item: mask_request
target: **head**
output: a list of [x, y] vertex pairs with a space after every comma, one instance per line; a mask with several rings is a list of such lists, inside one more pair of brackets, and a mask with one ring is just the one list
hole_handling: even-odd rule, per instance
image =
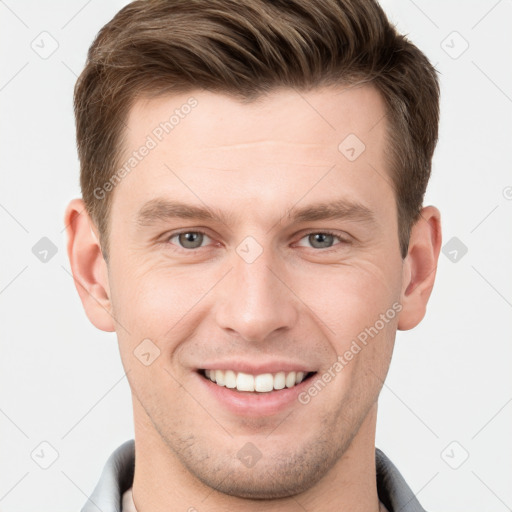
[[[371, 443], [376, 403], [389, 366], [397, 329], [410, 329], [422, 320], [433, 285], [441, 240], [439, 211], [422, 205], [438, 131], [439, 91], [435, 70], [421, 52], [394, 29], [376, 2], [351, 0], [237, 1], [222, 0], [133, 1], [98, 33], [74, 92], [83, 199], [72, 201], [66, 213], [72, 269], [88, 317], [99, 329], [117, 332], [121, 356], [133, 394], [136, 432], [165, 446], [167, 459], [203, 483], [228, 494], [255, 498], [284, 497], [309, 489], [332, 469], [356, 443]], [[301, 371], [309, 378], [288, 390], [294, 399], [285, 405], [228, 406], [206, 376], [221, 368], [255, 374]], [[258, 463], [249, 467], [238, 455], [241, 448], [261, 454]]]

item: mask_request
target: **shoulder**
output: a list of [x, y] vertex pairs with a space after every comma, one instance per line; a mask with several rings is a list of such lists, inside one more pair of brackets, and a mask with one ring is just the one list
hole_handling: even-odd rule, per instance
[[402, 475], [397, 468], [385, 454], [381, 449], [375, 448], [376, 458], [376, 467], [377, 487], [379, 499], [390, 512], [426, 512], [407, 483]]

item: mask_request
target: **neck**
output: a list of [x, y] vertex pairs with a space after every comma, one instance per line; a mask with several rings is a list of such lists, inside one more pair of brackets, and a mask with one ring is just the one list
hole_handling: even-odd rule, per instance
[[378, 512], [383, 510], [379, 505], [376, 483], [375, 452], [375, 439], [377, 404], [372, 407], [345, 453], [317, 484], [305, 491], [290, 497], [273, 500], [256, 500], [241, 498], [220, 493], [205, 485], [184, 467], [174, 453], [162, 439], [139, 404], [134, 402], [135, 424], [135, 470], [132, 490], [134, 502], [137, 512], [166, 512], [170, 510], [184, 510], [192, 512], [219, 512], [227, 510], [235, 512], [293, 512], [299, 508], [313, 512], [337, 512], [341, 511], [362, 512]]

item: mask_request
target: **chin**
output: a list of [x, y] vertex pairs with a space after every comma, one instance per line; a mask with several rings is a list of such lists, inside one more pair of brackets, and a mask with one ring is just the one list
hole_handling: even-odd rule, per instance
[[193, 475], [205, 485], [223, 494], [244, 499], [263, 500], [285, 498], [297, 495], [306, 491], [315, 485], [320, 479], [324, 477], [342, 456], [349, 443], [336, 446], [331, 440], [317, 438], [304, 442], [301, 447], [296, 444], [292, 451], [283, 451], [283, 446], [276, 443], [262, 450], [261, 457], [250, 467], [246, 467], [238, 457], [213, 455], [209, 449], [208, 457], [201, 457], [197, 450], [197, 445], [186, 454], [186, 460], [182, 460], [189, 471]]

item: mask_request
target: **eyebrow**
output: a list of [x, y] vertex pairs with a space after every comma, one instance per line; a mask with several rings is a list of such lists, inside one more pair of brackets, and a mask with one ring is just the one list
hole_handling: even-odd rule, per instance
[[[150, 226], [158, 222], [166, 221], [178, 218], [219, 222], [227, 225], [233, 217], [232, 212], [224, 212], [213, 208], [193, 205], [178, 201], [161, 198], [156, 198], [145, 203], [136, 215], [136, 222], [140, 227]], [[300, 222], [343, 219], [358, 222], [372, 224], [376, 222], [374, 212], [360, 202], [343, 199], [320, 203], [300, 208], [294, 207], [288, 210], [287, 217], [291, 222]]]

